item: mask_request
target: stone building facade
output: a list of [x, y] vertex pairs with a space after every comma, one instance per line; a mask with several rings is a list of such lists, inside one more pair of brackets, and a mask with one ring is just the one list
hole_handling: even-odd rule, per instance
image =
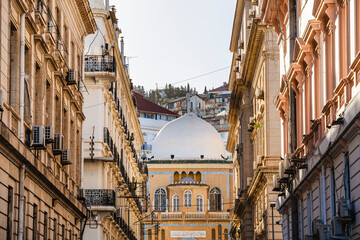
[[[318, 1], [277, 1], [280, 16], [277, 21], [276, 15], [268, 15], [265, 21], [274, 24], [279, 38], [280, 58], [284, 60], [280, 67], [280, 91], [276, 99], [276, 105], [281, 116], [282, 150], [283, 160], [280, 164], [278, 179], [280, 183], [276, 187], [280, 191], [277, 207], [282, 216], [283, 239], [328, 239], [332, 237], [344, 239], [356, 239], [360, 237], [359, 202], [360, 185], [358, 180], [360, 158], [359, 146], [360, 112], [359, 78], [360, 60], [360, 1]], [[277, 6], [270, 4], [269, 8]]]
[[233, 153], [234, 175], [235, 182], [233, 192], [236, 198], [233, 216], [231, 234], [234, 239], [274, 239], [282, 239], [280, 225], [275, 225], [275, 221], [280, 219], [279, 214], [275, 209], [277, 196], [277, 192], [273, 192], [273, 175], [278, 172], [278, 164], [280, 160], [281, 148], [280, 120], [273, 99], [277, 96], [279, 75], [279, 48], [277, 44], [277, 37], [274, 27], [265, 24], [261, 16], [259, 7], [254, 5], [253, 1], [237, 1], [230, 49], [233, 54], [232, 67], [230, 75], [229, 86], [232, 91], [228, 120], [231, 126], [228, 139], [227, 150]]
[[[278, 110], [279, 116], [270, 115], [270, 120], [275, 122], [276, 132], [271, 135], [278, 144], [275, 157], [281, 155], [277, 174], [275, 165], [272, 172], [273, 176], [272, 192], [277, 191], [276, 208], [281, 216], [281, 224], [275, 227], [275, 238], [278, 238], [278, 230], [282, 229], [281, 239], [288, 239], [356, 239], [360, 237], [358, 210], [360, 205], [359, 194], [359, 124], [360, 109], [359, 104], [360, 34], [360, 3], [356, 1], [315, 0], [311, 1], [296, 0], [276, 1], [259, 1], [238, 1], [233, 30], [233, 37], [241, 26], [248, 27], [247, 33], [250, 39], [254, 37], [252, 42], [239, 42], [243, 46], [255, 46], [271, 28], [278, 47], [278, 62], [272, 66], [278, 70], [277, 83], [272, 83], [270, 88], [273, 95], [273, 99], [267, 99], [269, 106]], [[243, 124], [236, 126], [237, 116], [229, 113], [229, 122], [238, 128], [233, 130], [243, 132], [242, 127], [249, 128], [251, 136], [259, 125], [253, 117]], [[238, 173], [241, 178], [252, 177], [248, 184], [251, 190], [257, 171], [253, 171], [256, 166], [251, 167], [249, 162], [247, 171]], [[232, 99], [235, 107], [241, 109], [253, 104], [250, 93], [248, 102], [237, 102]], [[238, 149], [246, 153], [255, 156], [246, 140]], [[239, 55], [244, 64], [255, 56]], [[244, 67], [240, 65], [240, 75], [248, 75], [252, 70], [243, 71]], [[258, 35], [252, 30], [262, 28], [265, 34]], [[248, 238], [262, 238], [256, 235], [257, 226], [253, 225], [254, 235]], [[236, 23], [237, 16], [242, 17], [245, 21]], [[240, 94], [244, 88], [254, 85], [247, 84], [239, 89]], [[244, 12], [238, 12], [239, 6], [244, 6]], [[238, 78], [239, 85], [247, 79]], [[274, 144], [271, 139], [264, 138], [266, 142]], [[259, 68], [261, 64], [257, 63], [253, 69]], [[230, 83], [233, 78], [238, 85], [236, 77], [230, 77]], [[249, 108], [244, 114], [254, 111]], [[249, 217], [247, 221], [257, 223]], [[257, 79], [252, 76], [251, 81]], [[256, 215], [253, 209], [252, 216]], [[231, 133], [229, 139], [235, 134]], [[280, 116], [280, 121], [275, 120]], [[236, 49], [232, 46], [232, 52]]]
[[125, 62], [123, 38], [119, 41], [120, 31], [116, 17], [116, 10], [100, 0], [91, 0], [90, 5], [99, 30], [86, 38], [85, 43], [86, 54], [84, 59], [85, 65], [85, 83], [88, 93], [84, 95], [84, 113], [87, 118], [84, 123], [83, 133], [84, 175], [84, 190], [85, 204], [89, 212], [88, 223], [85, 229], [84, 238], [90, 240], [127, 239], [132, 240], [141, 239], [142, 212], [146, 205], [145, 189], [147, 178], [146, 166], [140, 162], [140, 149], [144, 143], [135, 106], [135, 99], [132, 95], [131, 83]]
[[83, 77], [82, 61], [83, 51], [83, 43], [85, 36], [96, 31], [96, 25], [87, 0], [61, 1], [6, 0], [0, 2], [1, 19], [0, 32], [1, 52], [1, 80], [0, 113], [1, 117], [0, 138], [0, 186], [0, 239], [81, 239], [87, 211], [79, 199], [81, 183], [82, 155], [81, 147], [82, 125], [85, 118], [82, 111], [83, 93], [79, 87]]

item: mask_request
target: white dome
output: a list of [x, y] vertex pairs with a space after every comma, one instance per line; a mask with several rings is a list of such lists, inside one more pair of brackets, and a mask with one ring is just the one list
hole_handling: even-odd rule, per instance
[[225, 150], [224, 143], [219, 134], [211, 124], [197, 117], [192, 112], [170, 122], [162, 128], [153, 141], [152, 152], [155, 159], [171, 159], [171, 155], [174, 155], [174, 159], [200, 159], [201, 155], [204, 155], [204, 159], [221, 159], [221, 155], [225, 155]]

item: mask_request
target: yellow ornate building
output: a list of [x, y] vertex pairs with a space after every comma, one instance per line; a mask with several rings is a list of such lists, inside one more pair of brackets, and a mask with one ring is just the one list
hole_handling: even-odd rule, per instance
[[223, 157], [225, 152], [223, 141], [217, 131], [210, 124], [191, 113], [172, 121], [161, 129], [153, 143], [153, 155], [147, 162], [149, 173], [148, 189], [149, 201], [149, 209], [145, 214], [144, 239], [148, 240], [157, 239], [163, 240], [168, 239], [229, 239], [229, 233], [230, 223], [229, 212], [233, 204], [232, 190], [233, 186], [233, 170], [231, 161]]
[[123, 38], [118, 45], [120, 31], [114, 7], [109, 8], [108, 1], [104, 4], [103, 0], [90, 0], [91, 8], [99, 30], [85, 39], [86, 54], [84, 59], [85, 65], [85, 82], [88, 93], [84, 97], [84, 113], [87, 118], [84, 123], [83, 136], [84, 166], [84, 191], [85, 203], [89, 212], [89, 216], [83, 237], [88, 240], [128, 239], [132, 240], [141, 239], [141, 232], [142, 212], [146, 197], [143, 189], [147, 180], [146, 167], [140, 161], [140, 148], [144, 143], [136, 110], [135, 102], [131, 92], [131, 83], [125, 62]]
[[276, 208], [277, 192], [273, 192], [273, 175], [277, 173], [281, 154], [281, 128], [277, 110], [273, 101], [278, 93], [278, 84], [280, 76], [279, 55], [279, 48], [277, 44], [277, 36], [273, 26], [265, 24], [262, 19], [261, 8], [256, 1], [238, 0], [236, 8], [230, 49], [233, 54], [232, 67], [230, 75], [229, 86], [232, 91], [228, 120], [231, 126], [228, 139], [227, 150], [233, 153], [235, 187], [234, 194], [237, 198], [233, 213], [233, 219], [231, 232], [233, 239], [282, 239], [281, 227], [275, 223], [280, 218]]
[[79, 87], [83, 77], [82, 61], [84, 37], [97, 29], [87, 0], [65, 1], [4, 0], [0, 2], [1, 19], [0, 32], [1, 89], [0, 96], [0, 207], [0, 239], [80, 239], [87, 211], [82, 202], [78, 200], [81, 177], [82, 160], [81, 142], [84, 117], [82, 110], [83, 98], [82, 91]]

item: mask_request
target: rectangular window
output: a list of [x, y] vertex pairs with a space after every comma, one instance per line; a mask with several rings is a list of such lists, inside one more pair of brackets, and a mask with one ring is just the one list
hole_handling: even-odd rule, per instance
[[56, 240], [57, 238], [57, 228], [58, 230], [57, 225], [57, 220], [58, 219], [54, 218], [53, 223], [53, 239]]
[[48, 239], [48, 233], [47, 235], [48, 231], [48, 213], [46, 212], [44, 212], [44, 227], [43, 238], [46, 240]]
[[332, 216], [335, 216], [336, 214], [336, 199], [335, 195], [336, 193], [336, 189], [335, 174], [334, 167], [331, 168], [330, 177], [330, 189], [331, 193], [330, 196], [331, 204], [331, 208]]
[[308, 225], [307, 223], [308, 233], [310, 235], [312, 235], [312, 231], [313, 209], [312, 194], [312, 190], [309, 190], [309, 194], [307, 196], [307, 213]]
[[38, 207], [35, 203], [33, 206], [33, 237], [32, 235], [33, 240], [38, 240]]
[[305, 239], [304, 224], [304, 201], [305, 200], [301, 199], [300, 206], [300, 211], [301, 227], [301, 239]]
[[350, 173], [349, 158], [349, 154], [347, 151], [344, 156], [344, 183], [345, 197], [348, 199], [350, 199], [350, 181]]
[[13, 219], [13, 189], [10, 185], [8, 188], [8, 209], [7, 214], [8, 212], [7, 221], [7, 238], [5, 239], [10, 240], [12, 239]]
[[325, 182], [326, 170], [325, 166], [322, 166], [322, 170], [320, 174], [319, 192], [320, 210], [320, 219], [322, 220], [323, 224], [326, 224], [326, 187]]

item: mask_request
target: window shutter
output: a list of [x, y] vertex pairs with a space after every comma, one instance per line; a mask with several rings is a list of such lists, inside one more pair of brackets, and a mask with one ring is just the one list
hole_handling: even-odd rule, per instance
[[221, 199], [221, 210], [223, 210], [223, 199]]
[[166, 200], [166, 212], [168, 212], [169, 208], [169, 202], [167, 198]]
[[207, 199], [207, 209], [210, 210], [210, 201], [211, 200]]
[[155, 200], [153, 198], [152, 203], [152, 209], [154, 212], [155, 208]]

